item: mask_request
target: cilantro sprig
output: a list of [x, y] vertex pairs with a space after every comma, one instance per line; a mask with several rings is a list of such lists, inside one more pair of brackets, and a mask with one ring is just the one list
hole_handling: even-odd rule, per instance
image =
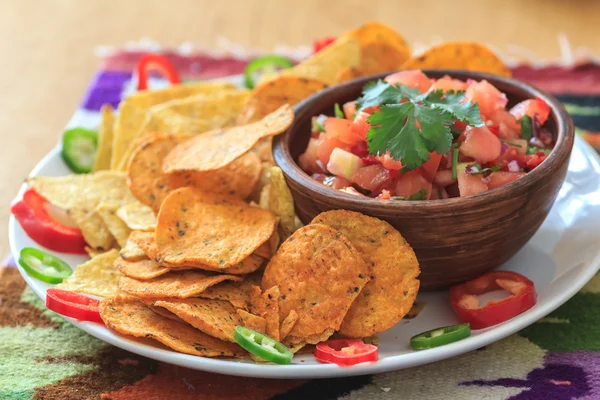
[[407, 198], [403, 196], [393, 196], [392, 199], [396, 200], [405, 201], [409, 201], [426, 200], [427, 193], [425, 189], [422, 189], [417, 192], [411, 195]]
[[414, 170], [428, 160], [430, 152], [445, 154], [450, 150], [453, 138], [451, 127], [458, 120], [473, 126], [483, 126], [478, 105], [466, 99], [464, 91], [454, 92], [433, 91], [422, 94], [417, 90], [403, 85], [393, 85], [380, 80], [366, 84], [361, 97], [357, 101], [357, 108], [361, 110], [375, 105], [380, 109], [374, 112], [367, 120], [371, 125], [367, 137], [369, 153], [373, 155], [380, 155], [388, 152], [393, 159], [401, 160], [404, 166], [403, 170]]

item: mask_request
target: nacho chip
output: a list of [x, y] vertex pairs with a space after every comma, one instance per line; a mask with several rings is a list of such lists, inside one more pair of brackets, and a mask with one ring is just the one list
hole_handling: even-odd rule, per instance
[[[210, 287], [198, 295], [198, 297], [210, 299], [216, 299], [228, 301], [238, 304], [238, 306], [233, 306], [240, 308], [239, 306], [243, 303], [250, 305], [250, 295], [252, 288], [256, 285], [260, 284], [261, 278], [260, 274], [251, 274], [244, 277], [242, 281], [234, 281], [224, 282], [218, 285]], [[248, 308], [246, 305], [244, 309]]]
[[364, 75], [360, 69], [359, 67], [348, 67], [345, 69], [341, 70], [338, 74], [336, 78], [336, 83], [341, 83], [355, 79]]
[[510, 69], [487, 47], [479, 43], [473, 42], [449, 42], [431, 48], [423, 53], [408, 60], [402, 65], [402, 69], [462, 69], [472, 71], [485, 72], [510, 77], [511, 75]]
[[266, 322], [265, 318], [250, 313], [242, 309], [235, 310], [241, 319], [240, 325], [264, 334], [266, 333]]
[[268, 264], [264, 273], [261, 287], [266, 288], [278, 286], [282, 294], [279, 301], [279, 311], [280, 319], [284, 319], [293, 310], [298, 313], [299, 318], [286, 339], [288, 343], [318, 343], [315, 338], [323, 339], [327, 332], [338, 330], [350, 306], [369, 279], [369, 267], [362, 259], [359, 253], [346, 237], [328, 226], [317, 224], [311, 224], [297, 231], [281, 245], [277, 253]]
[[270, 238], [276, 226], [277, 218], [269, 211], [251, 206], [236, 198], [208, 193], [196, 188], [181, 188], [171, 193], [164, 201], [159, 214], [155, 240], [159, 257], [165, 262], [175, 265], [202, 265], [222, 269], [234, 266], [245, 259]]
[[340, 334], [349, 337], [360, 338], [374, 335], [392, 327], [402, 319], [410, 310], [416, 297], [419, 286], [418, 276], [420, 271], [417, 259], [412, 249], [397, 230], [384, 221], [355, 212], [342, 210], [323, 212], [310, 223], [328, 225], [345, 235], [356, 248], [367, 264], [371, 265], [371, 279], [365, 286], [350, 308], [340, 328]]
[[225, 167], [248, 152], [261, 139], [277, 135], [285, 131], [291, 124], [294, 118], [293, 112], [289, 106], [285, 105], [255, 123], [227, 129], [208, 132], [194, 137], [176, 146], [164, 159], [163, 168], [164, 172], [193, 171], [210, 171]]
[[169, 272], [169, 269], [161, 266], [155, 261], [150, 259], [145, 259], [138, 261], [128, 261], [118, 256], [114, 263], [114, 267], [124, 275], [138, 280], [150, 280], [165, 274]]
[[132, 202], [134, 203], [127, 204], [117, 209], [116, 214], [131, 230], [154, 231], [156, 227], [156, 218], [151, 208], [148, 206], [139, 202]]
[[115, 241], [107, 226], [104, 221], [97, 212], [81, 208], [72, 208], [67, 210], [67, 214], [73, 221], [81, 231], [86, 242], [90, 247], [99, 252], [104, 252], [114, 247]]
[[319, 80], [315, 79], [289, 75], [279, 75], [279, 76], [259, 84], [253, 91], [239, 116], [238, 122], [241, 124], [246, 124], [258, 121], [276, 110], [286, 104], [293, 106], [324, 89], [328, 86]]
[[294, 201], [290, 190], [285, 180], [282, 170], [276, 166], [272, 166], [269, 177], [269, 183], [262, 191], [260, 201], [260, 207], [271, 210], [279, 219], [279, 223], [278, 230], [280, 238], [284, 240], [292, 234], [295, 230], [295, 218]]
[[100, 204], [96, 210], [98, 214], [111, 234], [115, 239], [119, 245], [119, 246], [123, 247], [126, 245], [131, 229], [116, 215], [116, 211], [119, 206], [113, 205]]
[[125, 174], [112, 171], [100, 171], [89, 174], [74, 174], [57, 177], [34, 177], [27, 180], [29, 186], [35, 190], [53, 205], [66, 210], [74, 208], [81, 208], [89, 210], [93, 210], [101, 203], [120, 206], [136, 201], [127, 187]]
[[361, 55], [360, 70], [362, 75], [368, 75], [397, 70], [401, 68], [404, 62], [410, 58], [411, 50], [409, 46], [402, 36], [394, 29], [380, 22], [370, 21], [357, 29], [349, 33], [350, 36], [357, 38], [360, 43], [361, 51]]
[[224, 281], [241, 281], [241, 278], [233, 275], [218, 275], [197, 271], [175, 271], [158, 277], [151, 280], [143, 281], [127, 277], [122, 277], [119, 282], [119, 288], [124, 292], [140, 298], [149, 299], [182, 298], [196, 297], [205, 290], [210, 287]]
[[94, 248], [87, 246], [86, 245], [84, 249], [90, 258], [93, 258], [103, 253], [103, 251], [99, 251], [94, 249]]
[[236, 326], [241, 324], [241, 319], [232, 305], [227, 301], [196, 298], [191, 299], [179, 300], [161, 300], [154, 302], [154, 306], [163, 307], [197, 329], [213, 337], [226, 341], [235, 342], [233, 335]]
[[292, 68], [283, 71], [281, 75], [290, 75], [308, 78], [315, 79], [329, 85], [335, 85], [339, 72], [349, 67], [359, 67], [361, 62], [361, 50], [360, 41], [356, 38], [350, 35], [344, 35], [325, 48], [309, 57]]
[[154, 237], [154, 232], [150, 231], [145, 231], [135, 230], [131, 232], [128, 240], [132, 242], [141, 249], [148, 258], [152, 259], [156, 259], [156, 249], [152, 247], [155, 246]]
[[130, 143], [134, 140], [147, 117], [148, 109], [152, 106], [172, 100], [187, 97], [196, 94], [214, 92], [233, 88], [232, 84], [220, 82], [201, 82], [199, 83], [179, 85], [159, 90], [148, 90], [135, 93], [128, 97], [120, 103], [118, 116], [115, 122], [115, 128], [113, 140], [113, 151], [111, 159], [111, 169], [115, 170], [125, 165], [122, 161]]
[[139, 246], [129, 239], [124, 247], [120, 249], [120, 255], [124, 260], [131, 261], [138, 261], [147, 258], [146, 253]]
[[[142, 304], [146, 305], [150, 310], [159, 315], [168, 319], [182, 323], [186, 323], [178, 317], [176, 315], [162, 307], [155, 306], [152, 304], [156, 301], [144, 301], [143, 299], [139, 299]], [[146, 303], [150, 303], [151, 304], [146, 304]]]
[[110, 104], [104, 104], [101, 108], [100, 112], [101, 116], [101, 121], [98, 133], [99, 133], [98, 146], [92, 171], [105, 170], [110, 169], [110, 165], [112, 152], [113, 132], [114, 122], [114, 110]]
[[113, 267], [114, 262], [119, 256], [119, 252], [113, 248], [113, 250], [100, 254], [83, 264], [77, 266], [72, 275], [56, 286], [56, 288], [66, 290], [100, 296], [109, 296], [118, 293], [118, 282], [122, 274]]
[[262, 294], [264, 308], [261, 316], [266, 320], [266, 334], [277, 341], [280, 341], [280, 333], [279, 328], [280, 328], [279, 305], [280, 292], [278, 286], [273, 286]]
[[233, 356], [240, 356], [244, 354], [242, 348], [234, 344], [216, 339], [197, 330], [186, 324], [175, 321], [156, 314], [136, 299], [129, 296], [120, 295], [106, 298], [100, 302], [100, 314], [107, 327], [123, 334], [145, 338], [151, 338], [179, 352], [206, 357]]
[[295, 310], [291, 310], [289, 314], [284, 319], [281, 323], [280, 330], [280, 340], [284, 340], [289, 334], [296, 323], [298, 321], [299, 317]]

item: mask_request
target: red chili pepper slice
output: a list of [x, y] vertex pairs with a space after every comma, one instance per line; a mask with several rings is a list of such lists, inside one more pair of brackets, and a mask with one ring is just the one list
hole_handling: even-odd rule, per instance
[[23, 194], [23, 199], [12, 205], [11, 211], [29, 237], [39, 244], [47, 248], [58, 252], [78, 254], [86, 254], [85, 249], [86, 243], [81, 231], [77, 228], [62, 224], [51, 217], [46, 208], [47, 201], [33, 189], [29, 189]]
[[46, 290], [46, 307], [55, 312], [62, 315], [80, 320], [103, 323], [99, 311], [99, 302], [98, 300], [69, 291], [51, 288]]
[[[460, 321], [464, 323], [469, 323], [472, 329], [483, 329], [498, 324], [524, 312], [536, 304], [537, 296], [533, 282], [521, 274], [508, 271], [493, 271], [465, 283], [454, 286], [450, 289], [450, 300], [452, 308]], [[481, 306], [477, 295], [501, 289], [506, 291], [511, 295], [503, 300], [490, 301]]]
[[157, 54], [143, 54], [139, 61], [136, 68], [136, 72], [138, 79], [138, 83], [137, 90], [140, 91], [148, 89], [148, 76], [150, 67], [158, 69], [167, 79], [172, 85], [176, 85], [180, 83], [180, 77], [174, 65], [164, 56]]
[[314, 53], [316, 53], [328, 46], [336, 40], [336, 37], [327, 36], [316, 40], [313, 43], [313, 49]]
[[334, 363], [341, 366], [349, 366], [364, 362], [370, 362], [377, 361], [378, 357], [378, 349], [375, 345], [365, 344], [362, 340], [356, 339], [338, 339], [331, 340], [317, 344], [314, 356], [320, 363]]

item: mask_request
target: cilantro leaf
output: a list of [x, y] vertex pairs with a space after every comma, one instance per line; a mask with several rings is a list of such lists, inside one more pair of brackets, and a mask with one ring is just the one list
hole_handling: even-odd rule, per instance
[[396, 104], [405, 98], [416, 98], [421, 93], [416, 89], [401, 85], [392, 85], [379, 79], [378, 81], [370, 82], [364, 87], [362, 96], [357, 99], [357, 110], [362, 110], [368, 107], [389, 104]]
[[550, 154], [551, 150], [551, 149], [540, 148], [535, 146], [529, 145], [528, 146], [526, 152], [527, 155], [532, 155], [538, 152], [542, 152], [546, 155]]
[[481, 118], [478, 104], [470, 102], [470, 100], [466, 101], [465, 92], [463, 91], [449, 91], [445, 93], [438, 89], [437, 91], [429, 92], [425, 98], [424, 101], [433, 108], [443, 110], [449, 113], [455, 118], [472, 126], [479, 127], [483, 126], [484, 124]]
[[520, 134], [522, 139], [529, 140], [533, 137], [533, 122], [530, 116], [524, 115], [519, 121], [521, 125], [521, 127]]
[[478, 167], [476, 171], [468, 172], [471, 174], [469, 175], [474, 175], [485, 174], [489, 172], [494, 172], [499, 171], [502, 167], [502, 165], [496, 165], [492, 167], [486, 168], [482, 168], [479, 164], [475, 164], [470, 166], [471, 167], [479, 166]]
[[339, 104], [340, 103], [335, 103], [334, 108], [334, 114], [336, 118], [345, 118], [345, 115], [342, 110]]
[[428, 149], [430, 152], [434, 151], [440, 154], [448, 152], [452, 144], [453, 136], [448, 126], [443, 123], [452, 120], [452, 116], [448, 113], [444, 112], [441, 113], [437, 110], [420, 106], [416, 106], [414, 116], [420, 122], [422, 136], [425, 138], [428, 144]]

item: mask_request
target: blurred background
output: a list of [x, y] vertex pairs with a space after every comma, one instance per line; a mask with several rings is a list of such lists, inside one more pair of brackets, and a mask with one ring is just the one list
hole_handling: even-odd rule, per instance
[[[414, 0], [327, 1], [319, 0], [176, 0], [162, 1], [140, 0], [56, 0], [52, 1], [2, 0], [0, 16], [0, 49], [2, 57], [0, 80], [0, 155], [5, 167], [0, 170], [1, 187], [0, 200], [7, 205], [30, 170], [57, 142], [62, 130], [79, 103], [100, 62], [98, 46], [120, 47], [131, 41], [147, 38], [166, 46], [179, 46], [187, 41], [197, 48], [226, 48], [238, 51], [271, 51], [277, 46], [310, 46], [315, 38], [338, 35], [368, 20], [379, 20], [397, 29], [416, 49], [444, 40], [476, 40], [490, 45], [502, 54], [515, 56], [541, 63], [563, 63], [591, 55], [600, 55], [600, 1], [592, 0], [567, 1], [563, 0], [456, 0], [452, 1]], [[5, 228], [0, 230], [0, 251], [7, 254]], [[5, 227], [8, 216], [8, 206], [0, 212], [0, 226]]]

